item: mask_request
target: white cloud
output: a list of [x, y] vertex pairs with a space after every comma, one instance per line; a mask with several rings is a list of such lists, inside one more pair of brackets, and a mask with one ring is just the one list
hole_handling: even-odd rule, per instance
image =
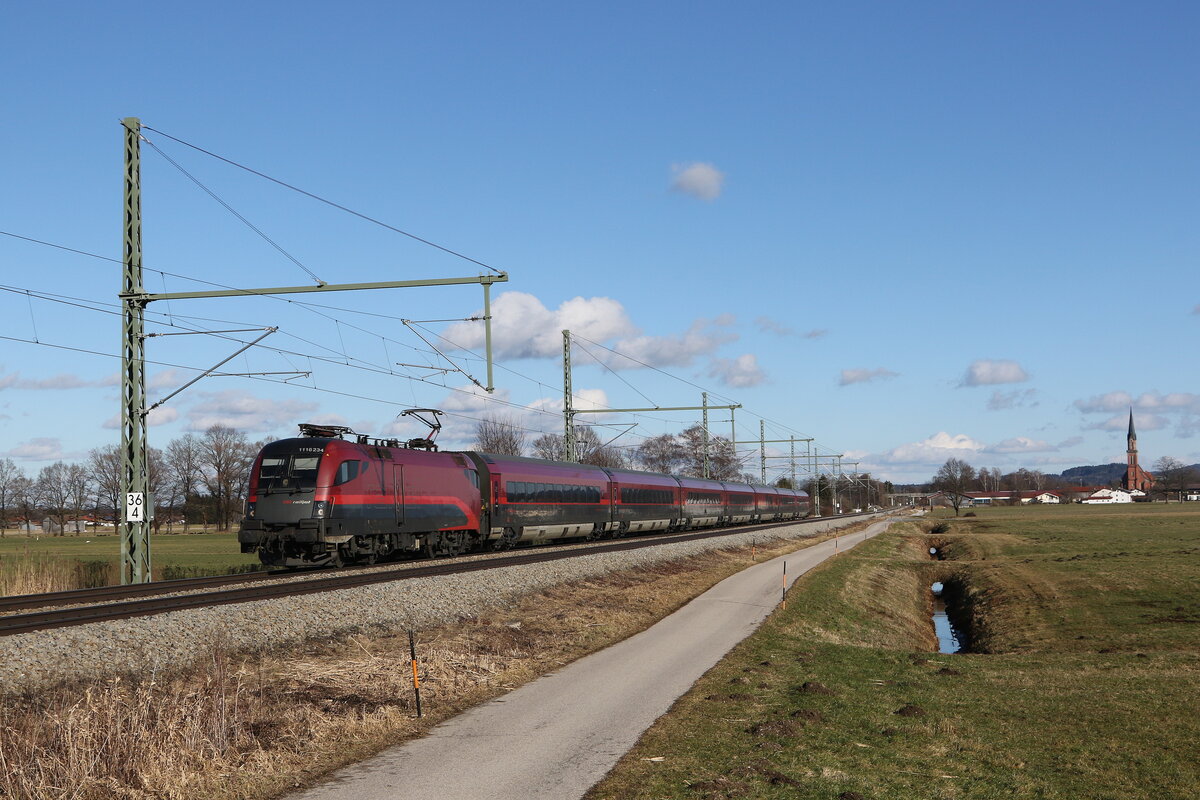
[[288, 400], [264, 399], [239, 390], [229, 390], [215, 393], [197, 393], [203, 398], [188, 410], [188, 431], [203, 431], [215, 424], [225, 425], [244, 432], [262, 432], [286, 430], [294, 430], [296, 424], [307, 421], [308, 417], [317, 410], [318, 404]]
[[[728, 329], [734, 322], [732, 315], [725, 314], [711, 320], [702, 318], [695, 321], [684, 334], [661, 336], [637, 336], [616, 341], [614, 350], [653, 367], [690, 366], [697, 356], [711, 354], [724, 344], [737, 340], [739, 335]], [[613, 369], [632, 369], [640, 366], [626, 358], [613, 356], [605, 363]]]
[[[1167, 427], [1169, 421], [1161, 415], [1133, 413], [1135, 428], [1139, 431], [1150, 431], [1157, 430]], [[1128, 425], [1128, 413], [1118, 414], [1100, 422], [1085, 426], [1085, 429], [1092, 429], [1106, 431], [1126, 432]]]
[[188, 378], [184, 377], [177, 369], [167, 369], [155, 373], [149, 376], [146, 382], [146, 388], [148, 392], [153, 393], [159, 392], [164, 389], [172, 390], [176, 389], [187, 382]]
[[874, 380], [894, 378], [900, 374], [881, 367], [874, 369], [870, 369], [862, 368], [842, 370], [839, 382], [839, 386], [845, 386], [857, 383], [869, 382]]
[[1115, 391], [1074, 402], [1074, 406], [1083, 413], [1112, 413], [1131, 408], [1139, 411], [1170, 413], [1200, 413], [1200, 394], [1177, 392], [1163, 394], [1156, 392], [1145, 392], [1135, 398], [1129, 392]]
[[1175, 392], [1163, 395], [1155, 392], [1149, 392], [1141, 394], [1134, 403], [1134, 408], [1142, 410], [1157, 410], [1166, 413], [1176, 411], [1200, 413], [1200, 395], [1196, 394]]
[[715, 377], [727, 386], [740, 388], [758, 385], [766, 381], [766, 375], [758, 365], [756, 356], [752, 354], [744, 354], [734, 359], [714, 358], [708, 374]]
[[45, 437], [37, 437], [21, 443], [3, 455], [19, 460], [40, 461], [53, 461], [63, 458], [63, 450], [61, 441], [57, 438]]
[[1001, 441], [986, 448], [984, 452], [998, 454], [1015, 454], [1049, 452], [1056, 452], [1059, 448], [1043, 440], [1036, 440], [1020, 436]]
[[1038, 402], [1034, 399], [1036, 395], [1036, 390], [1032, 389], [1016, 390], [1010, 392], [994, 391], [987, 404], [987, 409], [993, 411], [1027, 407], [1032, 408], [1037, 406]]
[[[593, 411], [611, 406], [605, 391], [601, 389], [573, 389], [573, 408], [577, 410]], [[534, 411], [549, 411], [558, 415], [562, 414], [564, 407], [564, 402], [561, 395], [547, 398], [540, 398], [528, 404], [525, 408]], [[607, 416], [604, 414], [588, 414], [588, 419], [597, 419]]]
[[48, 378], [36, 379], [22, 379], [19, 373], [13, 372], [0, 377], [0, 390], [9, 389], [14, 389], [36, 391], [47, 391], [66, 390], [91, 387], [103, 385], [101, 381], [88, 380], [73, 374], [61, 373]]
[[1024, 382], [1029, 378], [1024, 369], [1017, 362], [1010, 360], [975, 360], [968, 368], [960, 384], [962, 386], [974, 386]]
[[[574, 298], [563, 303], [554, 311], [548, 310], [536, 296], [524, 292], [510, 291], [499, 295], [492, 304], [493, 350], [496, 358], [541, 358], [562, 357], [562, 330], [567, 329], [594, 341], [610, 341], [616, 338], [636, 334], [637, 330], [620, 303], [608, 297]], [[484, 347], [485, 332], [483, 322], [460, 322], [447, 327], [444, 337], [462, 348], [475, 350]]]
[[1167, 428], [1174, 418], [1174, 436], [1178, 438], [1190, 438], [1200, 431], [1200, 394], [1181, 392], [1166, 393], [1144, 392], [1136, 397], [1125, 391], [1114, 391], [1074, 401], [1075, 408], [1084, 414], [1112, 414], [1108, 419], [1084, 426], [1085, 428], [1116, 432], [1123, 432], [1127, 429], [1129, 408], [1133, 408], [1135, 425], [1138, 431], [1149, 431]]
[[964, 434], [940, 432], [922, 441], [903, 444], [881, 454], [854, 453], [854, 460], [862, 461], [869, 470], [893, 480], [925, 482], [949, 458], [961, 459], [975, 466], [983, 466], [986, 461], [992, 465], [1043, 465], [1068, 463], [1069, 457], [1053, 455], [1063, 449], [1083, 443], [1082, 437], [1073, 437], [1057, 444], [1024, 436], [1018, 436], [988, 445]]
[[816, 339], [825, 337], [830, 332], [826, 329], [813, 329], [802, 334], [803, 338], [810, 339]]
[[[723, 314], [713, 319], [698, 318], [683, 334], [660, 336], [642, 335], [619, 302], [608, 297], [572, 298], [551, 311], [534, 295], [521, 292], [504, 292], [492, 304], [493, 326], [493, 351], [496, 358], [561, 358], [563, 342], [562, 330], [569, 330], [578, 338], [571, 358], [578, 364], [592, 363], [592, 356], [613, 369], [636, 369], [642, 367], [630, 357], [655, 367], [690, 366], [698, 356], [710, 354], [722, 345], [739, 338], [731, 329], [737, 319], [731, 314]], [[459, 349], [480, 350], [484, 344], [484, 326], [477, 322], [459, 322], [448, 327], [444, 335], [452, 344], [447, 352]], [[630, 358], [625, 358], [596, 347], [580, 339], [604, 343]]]
[[1083, 413], [1098, 413], [1105, 412], [1110, 413], [1132, 406], [1133, 400], [1130, 394], [1122, 391], [1116, 391], [1073, 402], [1075, 407]]
[[958, 458], [966, 460], [971, 456], [982, 452], [987, 448], [984, 444], [964, 434], [950, 434], [946, 432], [939, 432], [925, 440], [918, 442], [903, 444], [881, 455], [880, 463], [892, 465], [925, 465], [940, 466], [947, 458]]
[[510, 400], [510, 390], [503, 388], [498, 388], [491, 395], [473, 384], [464, 384], [457, 387], [440, 401], [436, 407], [446, 412], [465, 413], [474, 413], [505, 410], [504, 403]]
[[671, 188], [676, 191], [709, 201], [716, 199], [721, 193], [725, 177], [723, 173], [710, 163], [699, 162], [687, 164], [676, 164], [672, 166], [673, 177]]

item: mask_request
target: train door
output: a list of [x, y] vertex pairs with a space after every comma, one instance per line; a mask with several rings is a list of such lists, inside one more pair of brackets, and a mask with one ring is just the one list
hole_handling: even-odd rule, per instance
[[398, 464], [392, 464], [392, 483], [394, 506], [395, 522], [398, 527], [402, 527], [404, 523], [404, 499], [403, 466]]

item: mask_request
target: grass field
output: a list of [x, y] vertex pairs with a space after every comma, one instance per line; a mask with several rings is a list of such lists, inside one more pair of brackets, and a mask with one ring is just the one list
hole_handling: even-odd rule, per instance
[[[83, 585], [117, 581], [121, 542], [114, 533], [51, 536], [8, 532], [0, 541], [0, 595], [79, 588]], [[241, 554], [235, 533], [197, 533], [150, 536], [152, 569], [156, 578], [161, 578], [165, 571], [175, 576], [213, 574], [223, 574], [232, 569], [243, 569], [258, 562], [257, 556]]]
[[[1120, 798], [1195, 798], [1200, 781], [1198, 693], [1200, 689], [1200, 508], [1133, 505], [985, 509], [975, 518], [948, 519], [949, 531], [930, 535], [931, 522], [906, 523], [809, 574], [793, 588], [788, 604], [684, 696], [589, 797], [598, 798]], [[935, 579], [954, 581], [965, 603], [979, 653], [939, 656], [930, 624], [927, 586]], [[931, 561], [929, 545], [940, 546], [947, 560]]]

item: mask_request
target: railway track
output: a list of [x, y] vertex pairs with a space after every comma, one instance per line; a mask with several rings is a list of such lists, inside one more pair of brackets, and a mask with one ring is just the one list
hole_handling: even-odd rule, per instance
[[[280, 571], [166, 581], [156, 583], [0, 598], [0, 613], [32, 608], [53, 609], [0, 616], [0, 637], [42, 630], [159, 614], [167, 612], [317, 593], [401, 580], [457, 574], [509, 566], [543, 563], [595, 554], [633, 550], [678, 542], [694, 541], [805, 524], [805, 520], [672, 535], [649, 536], [564, 549], [543, 549], [489, 557], [439, 562], [418, 566], [409, 562], [394, 569], [372, 568], [309, 576], [291, 571]], [[845, 514], [836, 519], [866, 516], [870, 514]], [[811, 521], [829, 520], [835, 517], [821, 517]], [[258, 585], [236, 587], [250, 582]]]

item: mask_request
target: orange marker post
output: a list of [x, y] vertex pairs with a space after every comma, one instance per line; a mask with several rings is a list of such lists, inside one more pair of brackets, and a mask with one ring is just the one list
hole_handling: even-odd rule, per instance
[[423, 716], [420, 691], [418, 667], [415, 650], [415, 639], [413, 630], [409, 630], [408, 635], [410, 647], [410, 656], [414, 691], [417, 715], [419, 718]]
[[781, 601], [781, 607], [786, 609], [786, 596], [787, 588], [786, 565], [786, 559], [783, 562], [782, 586]]

